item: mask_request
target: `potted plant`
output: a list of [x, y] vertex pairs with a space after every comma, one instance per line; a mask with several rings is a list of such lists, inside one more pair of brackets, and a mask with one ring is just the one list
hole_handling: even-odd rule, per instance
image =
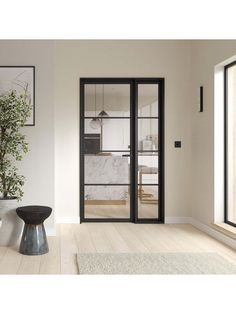
[[28, 144], [25, 135], [21, 133], [21, 128], [23, 127], [31, 113], [31, 104], [26, 87], [24, 93], [20, 94], [13, 90], [0, 95], [0, 217], [1, 221], [0, 234], [0, 245], [14, 245], [21, 232], [22, 225], [16, 214], [17, 202], [22, 198], [23, 194], [24, 176], [18, 174], [17, 163], [18, 161], [22, 160], [24, 154], [28, 152]]

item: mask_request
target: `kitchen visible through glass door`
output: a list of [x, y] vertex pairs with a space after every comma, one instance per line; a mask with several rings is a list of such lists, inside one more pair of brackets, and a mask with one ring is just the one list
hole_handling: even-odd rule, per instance
[[94, 84], [84, 84], [84, 116], [83, 137], [84, 171], [84, 219], [126, 219], [130, 219], [130, 84], [104, 84], [94, 83]]

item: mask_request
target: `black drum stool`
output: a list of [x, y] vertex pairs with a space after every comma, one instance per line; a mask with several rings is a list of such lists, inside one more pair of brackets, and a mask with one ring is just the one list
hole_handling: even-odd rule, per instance
[[49, 217], [52, 211], [51, 207], [41, 206], [23, 206], [25, 207], [20, 207], [16, 209], [17, 214], [25, 223], [25, 224], [21, 240], [19, 252], [25, 255], [39, 255], [47, 253], [49, 252], [45, 229], [43, 224], [44, 220]]

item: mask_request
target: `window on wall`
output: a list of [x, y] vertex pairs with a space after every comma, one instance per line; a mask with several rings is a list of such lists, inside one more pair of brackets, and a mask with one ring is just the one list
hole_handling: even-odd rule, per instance
[[236, 227], [236, 61], [225, 66], [224, 76], [225, 84], [225, 222]]

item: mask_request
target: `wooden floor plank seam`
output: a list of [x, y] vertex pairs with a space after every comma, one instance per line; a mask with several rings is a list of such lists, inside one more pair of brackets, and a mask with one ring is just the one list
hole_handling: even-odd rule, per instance
[[48, 237], [49, 249], [49, 253], [38, 257], [34, 257], [22, 255], [17, 251], [17, 248], [0, 248], [0, 274], [78, 274], [77, 253], [97, 253], [101, 252], [114, 253], [141, 252], [139, 253], [158, 252], [215, 252], [236, 265], [236, 251], [201, 231], [189, 224], [165, 224], [161, 225], [151, 224], [142, 225], [129, 223], [85, 223], [81, 224], [61, 224], [56, 226], [57, 232], [56, 237]]

